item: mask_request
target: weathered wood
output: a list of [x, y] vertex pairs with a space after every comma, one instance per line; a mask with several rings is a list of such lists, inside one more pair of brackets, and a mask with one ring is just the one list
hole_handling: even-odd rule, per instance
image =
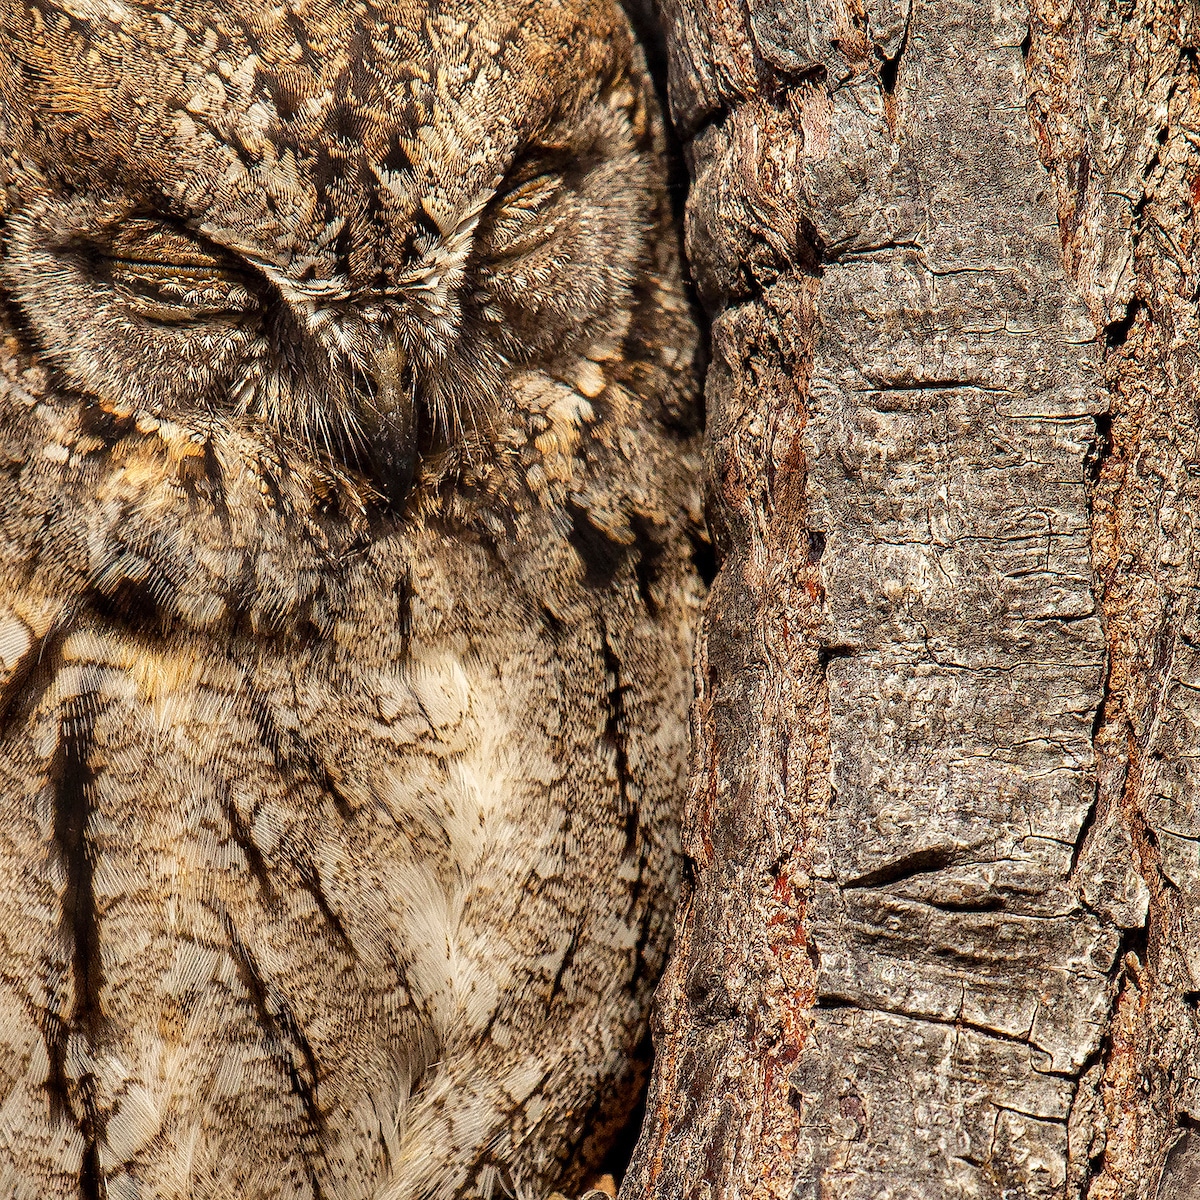
[[1199, 1195], [1200, 717], [1198, 314], [1194, 200], [1200, 199], [1200, 107], [1194, 5], [1143, 0], [942, 0], [861, 7], [856, 0], [664, 0], [672, 105], [694, 180], [687, 211], [687, 248], [699, 295], [713, 317], [708, 449], [714, 533], [721, 559], [699, 647], [695, 761], [687, 844], [695, 871], [660, 1000], [650, 1112], [621, 1199], [692, 1197], [1179, 1197]]

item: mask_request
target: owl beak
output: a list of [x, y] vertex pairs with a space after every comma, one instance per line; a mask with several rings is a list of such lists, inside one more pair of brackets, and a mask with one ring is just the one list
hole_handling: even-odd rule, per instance
[[373, 373], [376, 392], [363, 413], [363, 421], [368, 439], [367, 451], [374, 480], [391, 508], [402, 508], [411, 488], [417, 463], [417, 436], [416, 417], [412, 393], [403, 380], [406, 355], [393, 339], [389, 339], [376, 356]]

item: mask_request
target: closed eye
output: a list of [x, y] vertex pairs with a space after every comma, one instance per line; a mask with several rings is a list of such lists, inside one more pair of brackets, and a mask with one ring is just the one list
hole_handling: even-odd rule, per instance
[[562, 195], [563, 181], [560, 176], [544, 174], [524, 182], [506, 194], [495, 207], [484, 227], [481, 240], [486, 239], [491, 264], [530, 253], [543, 245], [557, 233], [559, 223], [551, 215], [555, 203]]
[[131, 314], [148, 321], [165, 324], [236, 321], [261, 309], [252, 274], [220, 249], [201, 242], [191, 234], [161, 220], [134, 217], [101, 234], [89, 237], [79, 248], [92, 273], [108, 282], [124, 301]]
[[181, 268], [161, 264], [109, 258], [106, 263], [108, 276], [115, 289], [126, 301], [131, 312], [146, 319], [163, 323], [180, 323], [223, 318], [237, 318], [258, 310], [259, 301], [240, 278], [214, 270], [193, 267]]
[[563, 213], [557, 221], [553, 212], [580, 165], [580, 156], [565, 145], [534, 144], [526, 148], [511, 166], [500, 189], [489, 205], [480, 224], [479, 243], [486, 247], [488, 262], [493, 265], [535, 252], [558, 234]]

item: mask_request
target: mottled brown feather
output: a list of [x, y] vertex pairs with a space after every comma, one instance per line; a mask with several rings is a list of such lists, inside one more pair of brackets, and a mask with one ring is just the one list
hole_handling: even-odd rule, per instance
[[681, 289], [654, 95], [622, 14], [609, 0], [362, 0], [0, 0], [0, 1195], [15, 1200], [441, 1200], [576, 1187], [622, 1113], [665, 944], [677, 863], [677, 810], [685, 767], [690, 647], [700, 590], [689, 552], [699, 523], [693, 418], [695, 333]]

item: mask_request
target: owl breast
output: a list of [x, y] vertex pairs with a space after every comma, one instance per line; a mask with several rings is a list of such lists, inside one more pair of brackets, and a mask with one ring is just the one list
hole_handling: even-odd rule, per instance
[[48, 1200], [447, 1200], [578, 1187], [628, 1113], [676, 882], [699, 532], [691, 321], [680, 283], [653, 95], [620, 12], [593, 5], [374, 6], [368, 13], [310, 4], [19, 2], [0, 30], [0, 1027], [0, 1195]]

